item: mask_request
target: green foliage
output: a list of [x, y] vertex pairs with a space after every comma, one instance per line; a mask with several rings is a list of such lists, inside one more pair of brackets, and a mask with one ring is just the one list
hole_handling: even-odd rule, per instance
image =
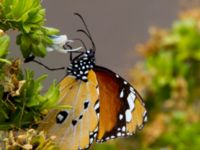
[[170, 93], [165, 92], [170, 92], [173, 88], [175, 82], [176, 82], [177, 78], [182, 77], [186, 80], [188, 85], [191, 89], [196, 88], [199, 84], [198, 76], [199, 74], [198, 68], [200, 67], [200, 37], [198, 25], [196, 20], [192, 19], [183, 19], [185, 20], [176, 21], [168, 35], [162, 38], [160, 45], [160, 49], [155, 53], [149, 54], [146, 60], [146, 67], [149, 71], [153, 73], [152, 89], [157, 95], [159, 100], [165, 100], [170, 97]]
[[192, 123], [188, 122], [186, 116], [185, 112], [176, 112], [176, 110], [173, 114], [172, 119], [169, 125], [172, 127], [164, 134], [154, 144], [154, 149], [158, 149], [160, 147], [166, 147], [177, 150], [186, 150], [191, 149], [195, 150], [200, 149], [200, 129], [199, 122], [197, 123]]
[[8, 47], [9, 47], [10, 40], [9, 36], [6, 35], [2, 33], [2, 35], [0, 35], [0, 68], [2, 64], [2, 63], [6, 63], [11, 64], [9, 60], [5, 59], [7, 55], [8, 51]]
[[[43, 75], [35, 79], [34, 76], [34, 71], [21, 69], [21, 61], [17, 59], [10, 59], [6, 57], [9, 52], [10, 37], [5, 32], [9, 30], [14, 30], [19, 32], [16, 38], [16, 42], [20, 47], [21, 53], [25, 59], [31, 55], [42, 57], [46, 56], [46, 49], [49, 47], [55, 47], [54, 44], [60, 44], [58, 43], [54, 43], [53, 37], [60, 31], [57, 29], [44, 26], [45, 20], [45, 10], [41, 5], [41, 0], [0, 0], [0, 148], [17, 150], [18, 149], [31, 149], [44, 150], [48, 149], [53, 150], [59, 149], [53, 141], [54, 137], [46, 138], [43, 132], [39, 133], [33, 129], [26, 131], [26, 129], [31, 127], [36, 128], [38, 124], [48, 112], [50, 109], [69, 109], [70, 107], [66, 105], [58, 105], [59, 94], [59, 87], [54, 80], [47, 92], [44, 92], [42, 82], [48, 75]], [[9, 129], [11, 132], [7, 134]]]
[[200, 149], [200, 116], [198, 101], [200, 96], [199, 92], [200, 90], [200, 42], [200, 29], [199, 24], [200, 18], [195, 15], [200, 12], [200, 10], [193, 10], [185, 12], [186, 16], [174, 22], [171, 29], [167, 30], [155, 29], [155, 28], [151, 30], [151, 39], [146, 43], [139, 47], [139, 50], [145, 58], [140, 64], [140, 68], [134, 68], [133, 71], [138, 73], [137, 75], [141, 76], [140, 80], [136, 82], [136, 89], [137, 85], [141, 91], [143, 91], [149, 114], [149, 121], [144, 129], [142, 141], [139, 141], [140, 144], [139, 149], [148, 149], [152, 150], [163, 149], [177, 150]]
[[58, 148], [54, 140], [56, 138], [50, 137], [47, 138], [44, 133], [45, 132], [39, 132], [33, 129], [28, 129], [30, 130], [16, 132], [10, 131], [7, 138], [5, 138], [5, 146], [3, 146], [4, 149], [9, 150], [21, 150], [21, 149], [25, 150], [29, 149], [40, 150], [58, 150]]
[[4, 77], [2, 77], [0, 84], [1, 85], [1, 89], [0, 112], [1, 115], [0, 120], [1, 121], [0, 130], [7, 130], [13, 128], [22, 128], [27, 127], [31, 125], [33, 125], [39, 121], [40, 121], [44, 111], [52, 108], [56, 108], [57, 106], [57, 102], [59, 95], [59, 88], [54, 81], [53, 83], [45, 94], [42, 94], [42, 81], [48, 76], [44, 75], [36, 79], [34, 79], [34, 75], [33, 71], [26, 70], [24, 78], [20, 69], [19, 67], [15, 74], [8, 74], [14, 70], [12, 70], [14, 65], [12, 63], [12, 66], [8, 65], [4, 66], [4, 70], [6, 70]]
[[24, 0], [3, 0], [0, 6], [1, 10], [1, 21], [2, 19], [1, 25], [0, 27], [5, 31], [11, 28], [16, 29], [24, 30], [24, 32], [28, 33], [30, 32], [32, 28], [40, 28], [40, 26], [42, 26], [44, 22], [45, 10], [41, 7], [40, 0], [28, 0], [30, 1]]
[[59, 108], [64, 108], [69, 109], [70, 107], [66, 105], [62, 105], [62, 106], [57, 105], [57, 101], [59, 96], [59, 87], [56, 83], [56, 81], [54, 81], [45, 94], [41, 95], [42, 87], [42, 81], [48, 76], [46, 75], [40, 76], [39, 78], [35, 79], [34, 78], [34, 72], [32, 71], [26, 70], [25, 78], [26, 82], [24, 85], [21, 96], [17, 97], [20, 99], [27, 99], [26, 104], [27, 107], [30, 108], [34, 108], [37, 113], [37, 111], [41, 112], [46, 109]]
[[69, 106], [61, 105], [61, 106], [57, 104], [59, 96], [59, 88], [55, 81], [52, 84], [46, 93], [42, 91], [43, 87], [42, 82], [48, 75], [44, 75], [34, 80], [34, 71], [27, 70], [23, 71], [21, 68], [21, 60], [10, 60], [6, 57], [9, 52], [10, 37], [3, 32], [11, 29], [18, 30], [19, 34], [16, 41], [20, 46], [22, 54], [25, 58], [32, 54], [36, 56], [44, 57], [46, 53], [47, 46], [51, 45], [53, 41], [49, 36], [54, 35], [59, 32], [56, 28], [44, 27], [45, 15], [45, 9], [41, 5], [40, 0], [2, 0], [0, 4], [0, 130], [6, 130], [24, 128], [32, 126], [34, 127], [50, 109], [60, 109], [64, 108], [68, 110]]
[[32, 54], [35, 56], [37, 56], [44, 57], [46, 54], [46, 47], [52, 44], [52, 41], [49, 36], [52, 34], [57, 34], [58, 32], [58, 30], [52, 28], [41, 27], [41, 28], [32, 30], [28, 33], [22, 33], [17, 36], [17, 44], [20, 45], [20, 48], [24, 58], [26, 58]]
[[52, 28], [44, 27], [45, 17], [45, 10], [41, 5], [40, 0], [3, 0], [0, 4], [0, 29], [2, 29], [6, 31], [10, 29], [18, 30], [19, 31], [19, 35], [17, 37], [17, 44], [19, 45], [24, 58], [26, 58], [32, 54], [36, 56], [44, 57], [46, 54], [46, 48], [47, 46], [52, 44], [52, 40], [48, 37], [50, 36], [58, 33], [59, 31], [58, 29]]
[[0, 58], [5, 58], [5, 56], [6, 56], [8, 52], [8, 48], [9, 46], [10, 40], [9, 36], [5, 35], [1, 35], [3, 36], [0, 36], [0, 47], [1, 45], [0, 54]]
[[94, 149], [97, 150], [116, 150], [117, 148], [117, 146], [113, 144], [96, 144]]

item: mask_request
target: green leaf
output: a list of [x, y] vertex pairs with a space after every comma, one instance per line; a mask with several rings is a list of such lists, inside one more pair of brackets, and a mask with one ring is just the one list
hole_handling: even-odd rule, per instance
[[5, 24], [7, 23], [11, 23], [10, 27], [17, 28], [20, 30], [24, 29], [23, 28], [23, 24], [27, 22], [28, 22], [34, 26], [37, 25], [38, 27], [42, 25], [44, 22], [44, 18], [45, 12], [43, 8], [41, 7], [40, 0], [28, 0], [30, 1], [24, 0], [3, 0], [1, 6], [2, 13], [0, 15], [0, 19], [1, 17]]
[[10, 37], [6, 35], [2, 35], [4, 36], [0, 36], [0, 58], [5, 57], [7, 55], [8, 51], [8, 49], [10, 41]]
[[57, 105], [57, 101], [59, 97], [60, 91], [59, 93], [59, 88], [56, 84], [56, 81], [54, 81], [52, 85], [51, 85], [49, 89], [44, 96], [45, 97], [45, 101], [43, 103], [43, 107], [42, 105], [41, 109], [51, 108], [56, 105]]
[[44, 27], [45, 15], [45, 10], [41, 5], [41, 1], [39, 0], [2, 0], [2, 3], [0, 3], [0, 28], [6, 31], [6, 30], [13, 29], [18, 29], [19, 33], [16, 43], [20, 46], [20, 49], [24, 58], [28, 57], [32, 54], [36, 56], [43, 57], [46, 55], [46, 47], [53, 43], [49, 37], [51, 35], [56, 34], [60, 31], [58, 29], [52, 28]]
[[60, 31], [58, 29], [50, 27], [43, 27], [47, 35], [55, 35], [59, 33]]
[[10, 60], [0, 58], [0, 62], [6, 63], [10, 65], [11, 65], [11, 61], [8, 61]]
[[32, 46], [36, 48], [33, 49], [33, 54], [36, 56], [44, 57], [46, 54], [46, 46], [43, 45], [45, 44], [39, 43], [38, 45], [34, 45]]
[[20, 45], [20, 48], [24, 58], [27, 58], [31, 53], [31, 40], [29, 35], [23, 34], [21, 34], [17, 36], [17, 44]]

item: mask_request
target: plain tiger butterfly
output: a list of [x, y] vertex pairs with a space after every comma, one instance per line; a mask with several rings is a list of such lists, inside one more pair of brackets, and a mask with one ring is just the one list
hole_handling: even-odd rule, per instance
[[68, 110], [51, 110], [40, 125], [38, 129], [44, 130], [49, 135], [55, 135], [61, 150], [68, 150], [87, 149], [94, 142], [100, 143], [114, 138], [128, 136], [134, 134], [137, 128], [141, 129], [147, 120], [147, 112], [145, 108], [145, 105], [141, 97], [135, 89], [125, 80], [117, 74], [108, 69], [95, 64], [95, 46], [89, 31], [81, 15], [76, 13], [75, 15], [79, 16], [85, 26], [86, 30], [78, 30], [79, 32], [83, 32], [88, 36], [92, 43], [93, 49], [86, 50], [74, 58], [71, 58], [71, 63], [67, 69], [67, 74], [60, 83], [60, 94], [59, 104], [65, 104], [72, 106], [72, 109]]

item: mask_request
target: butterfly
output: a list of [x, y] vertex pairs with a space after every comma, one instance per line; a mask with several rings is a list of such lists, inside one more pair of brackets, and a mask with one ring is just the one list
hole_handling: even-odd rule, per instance
[[76, 13], [85, 25], [86, 31], [81, 29], [77, 31], [85, 33], [92, 42], [93, 48], [91, 49], [87, 49], [75, 57], [70, 56], [71, 63], [67, 68], [67, 75], [63, 78], [59, 84], [60, 86], [60, 93], [59, 104], [69, 105], [73, 108], [69, 110], [54, 110], [50, 111], [39, 126], [39, 129], [44, 130], [49, 136], [54, 135], [56, 136], [56, 141], [60, 147], [61, 150], [68, 150], [87, 149], [94, 142], [100, 143], [108, 140], [131, 135], [136, 132], [137, 128], [141, 129], [147, 120], [147, 111], [144, 102], [138, 92], [125, 80], [120, 76], [107, 68], [99, 66], [95, 64], [95, 52], [96, 48], [93, 41], [90, 33], [81, 14]]

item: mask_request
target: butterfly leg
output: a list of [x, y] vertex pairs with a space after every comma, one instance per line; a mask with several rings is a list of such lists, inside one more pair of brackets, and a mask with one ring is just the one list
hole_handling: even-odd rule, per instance
[[25, 57], [24, 63], [26, 63], [31, 62], [31, 61], [36, 63], [42, 66], [48, 70], [53, 71], [61, 70], [65, 69], [65, 67], [53, 68], [51, 68], [40, 62], [41, 61], [36, 60], [34, 55], [30, 56], [26, 58]]

